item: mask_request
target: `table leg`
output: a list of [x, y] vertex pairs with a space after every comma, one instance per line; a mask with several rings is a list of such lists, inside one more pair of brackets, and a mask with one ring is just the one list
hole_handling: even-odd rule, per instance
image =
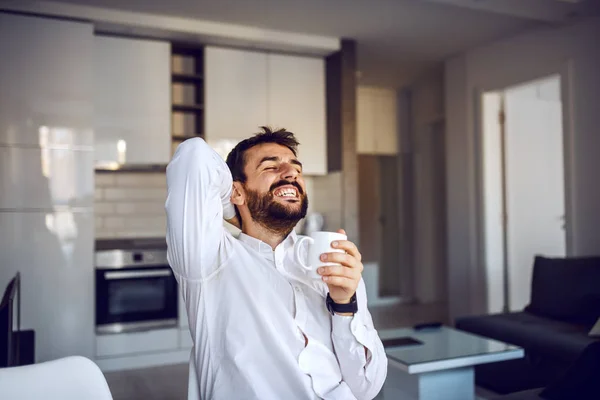
[[472, 367], [468, 367], [423, 373], [410, 375], [390, 365], [388, 372], [388, 376], [381, 392], [377, 399], [380, 400], [475, 400], [474, 375], [474, 371]]

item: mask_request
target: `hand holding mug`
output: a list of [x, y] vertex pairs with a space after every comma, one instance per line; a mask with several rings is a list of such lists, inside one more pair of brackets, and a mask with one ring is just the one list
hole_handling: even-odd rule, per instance
[[[331, 232], [315, 232], [309, 237], [302, 238], [296, 243], [295, 253], [297, 262], [314, 278], [321, 278], [328, 286], [330, 296], [335, 303], [342, 304], [348, 304], [355, 293], [361, 278], [363, 269], [362, 258], [355, 244], [348, 240], [344, 230], [340, 229], [337, 233]], [[304, 263], [300, 256], [300, 250], [304, 241], [309, 241], [308, 256], [308, 263]]]

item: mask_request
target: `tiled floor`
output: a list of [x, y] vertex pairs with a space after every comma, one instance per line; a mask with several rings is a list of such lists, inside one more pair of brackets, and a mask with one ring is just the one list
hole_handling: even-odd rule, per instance
[[[106, 377], [115, 400], [183, 400], [187, 399], [188, 364], [175, 365], [117, 372], [106, 373]], [[395, 305], [375, 307], [370, 309], [376, 329], [380, 330], [412, 326], [419, 323], [436, 321], [447, 323], [446, 305], [442, 304], [433, 304], [429, 305]]]

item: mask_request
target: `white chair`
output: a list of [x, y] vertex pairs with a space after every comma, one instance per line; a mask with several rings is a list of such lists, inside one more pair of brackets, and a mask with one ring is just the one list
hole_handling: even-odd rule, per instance
[[56, 360], [30, 365], [0, 369], [0, 398], [4, 400], [37, 400], [41, 399], [80, 400], [112, 400], [112, 396], [105, 378], [96, 364], [89, 359], [79, 356], [72, 356]]

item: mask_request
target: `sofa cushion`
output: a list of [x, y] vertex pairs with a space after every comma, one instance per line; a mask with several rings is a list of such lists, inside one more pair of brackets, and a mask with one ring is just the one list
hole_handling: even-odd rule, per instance
[[522, 347], [528, 352], [553, 358], [559, 361], [572, 362], [577, 358], [584, 348], [595, 340], [587, 335], [589, 329], [583, 325], [579, 325], [551, 319], [525, 312], [497, 314], [484, 316], [459, 318], [456, 322], [456, 327], [462, 330]]
[[565, 321], [591, 325], [600, 317], [600, 257], [558, 258], [549, 258], [537, 256], [534, 262], [530, 304], [524, 310], [538, 315]]
[[600, 398], [600, 342], [595, 342], [586, 347], [581, 355], [569, 369], [563, 377], [549, 385], [540, 395], [542, 398], [550, 400], [569, 400], [573, 399], [582, 400], [596, 400]]

